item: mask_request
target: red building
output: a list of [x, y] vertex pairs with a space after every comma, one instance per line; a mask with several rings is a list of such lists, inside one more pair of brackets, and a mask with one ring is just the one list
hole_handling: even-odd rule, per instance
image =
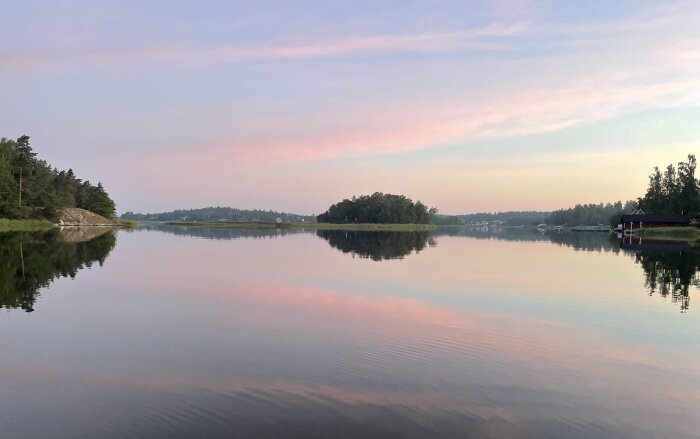
[[677, 214], [632, 214], [628, 215], [623, 215], [622, 222], [623, 230], [634, 230], [642, 228], [657, 227], [685, 227], [689, 226], [691, 221], [690, 216]]

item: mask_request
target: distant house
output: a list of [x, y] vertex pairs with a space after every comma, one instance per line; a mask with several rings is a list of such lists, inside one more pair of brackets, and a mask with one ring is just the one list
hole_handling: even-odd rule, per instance
[[673, 214], [630, 214], [622, 216], [622, 228], [626, 231], [630, 231], [642, 228], [659, 227], [686, 227], [690, 225], [691, 219], [689, 215]]

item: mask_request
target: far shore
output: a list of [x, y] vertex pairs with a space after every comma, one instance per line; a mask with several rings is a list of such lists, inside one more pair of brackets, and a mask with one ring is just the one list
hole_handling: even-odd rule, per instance
[[217, 222], [169, 221], [164, 224], [171, 226], [205, 227], [212, 228], [230, 228], [253, 229], [266, 229], [289, 228], [323, 230], [337, 230], [360, 231], [433, 231], [438, 227], [434, 224], [381, 224], [377, 223], [365, 224], [308, 223], [283, 223], [261, 222]]

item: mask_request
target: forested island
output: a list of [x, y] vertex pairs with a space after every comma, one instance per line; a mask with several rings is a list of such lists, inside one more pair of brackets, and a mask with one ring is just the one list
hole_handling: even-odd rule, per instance
[[101, 184], [94, 185], [77, 177], [71, 168], [66, 171], [58, 170], [39, 158], [30, 145], [30, 138], [26, 135], [14, 140], [0, 137], [0, 218], [11, 219], [41, 219], [56, 222], [60, 208], [79, 208], [88, 210], [108, 218], [113, 217], [116, 213], [115, 204]]
[[413, 202], [410, 198], [403, 195], [385, 194], [376, 191], [373, 195], [366, 195], [358, 197], [354, 196], [350, 199], [345, 199], [338, 203], [331, 205], [329, 209], [316, 217], [318, 223], [356, 224], [431, 224], [437, 212], [437, 208], [429, 208], [420, 201]]

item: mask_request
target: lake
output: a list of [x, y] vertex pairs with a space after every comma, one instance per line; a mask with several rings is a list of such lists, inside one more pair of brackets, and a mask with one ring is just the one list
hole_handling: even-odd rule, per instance
[[542, 234], [526, 230], [472, 231], [462, 228], [439, 229], [435, 232], [355, 232], [300, 230], [249, 230], [146, 226], [133, 231], [71, 230], [34, 234], [0, 233], [0, 437], [7, 439], [70, 438], [700, 438], [700, 309], [699, 290], [700, 248], [677, 242], [625, 240], [603, 233]]

